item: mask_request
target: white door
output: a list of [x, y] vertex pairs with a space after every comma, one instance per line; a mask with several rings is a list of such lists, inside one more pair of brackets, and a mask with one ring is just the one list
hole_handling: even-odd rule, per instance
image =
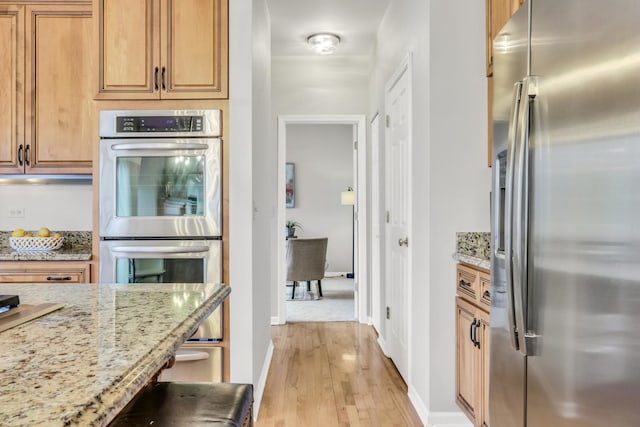
[[387, 350], [403, 378], [407, 381], [409, 372], [408, 347], [410, 306], [408, 300], [410, 269], [410, 195], [411, 113], [411, 80], [410, 59], [408, 56], [387, 84], [385, 99], [386, 123], [385, 142], [385, 170], [386, 237], [385, 242], [386, 275], [385, 288], [387, 312], [386, 328], [386, 340]]

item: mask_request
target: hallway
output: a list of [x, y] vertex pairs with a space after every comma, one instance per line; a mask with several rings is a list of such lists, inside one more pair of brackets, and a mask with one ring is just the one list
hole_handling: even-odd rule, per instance
[[407, 388], [390, 360], [384, 356], [376, 341], [377, 337], [372, 327], [354, 322], [314, 322], [310, 323], [293, 323], [272, 327], [274, 352], [256, 427], [290, 427], [375, 426], [418, 426], [422, 425], [407, 396]]

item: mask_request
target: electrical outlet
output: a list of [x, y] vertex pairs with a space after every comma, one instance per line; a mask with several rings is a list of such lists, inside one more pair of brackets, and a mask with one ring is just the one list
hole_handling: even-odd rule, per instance
[[24, 218], [25, 216], [25, 208], [21, 207], [11, 207], [9, 210], [9, 218]]

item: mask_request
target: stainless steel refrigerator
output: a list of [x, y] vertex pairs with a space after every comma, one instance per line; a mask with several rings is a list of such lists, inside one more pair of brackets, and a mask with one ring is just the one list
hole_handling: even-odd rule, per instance
[[528, 0], [494, 39], [494, 68], [492, 228], [492, 280], [489, 421], [491, 427], [640, 426], [640, 0]]

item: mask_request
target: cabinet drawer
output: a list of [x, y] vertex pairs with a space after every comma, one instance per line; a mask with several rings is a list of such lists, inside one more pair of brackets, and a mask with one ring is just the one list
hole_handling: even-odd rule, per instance
[[43, 283], [47, 284], [66, 283], [88, 283], [90, 280], [90, 264], [83, 262], [70, 262], [48, 261], [41, 262], [35, 261], [14, 262], [10, 261], [0, 263], [0, 283]]
[[479, 283], [480, 285], [479, 290], [480, 304], [487, 307], [490, 307], [491, 289], [491, 282], [490, 275], [481, 271], [479, 274]]
[[480, 291], [479, 286], [479, 272], [464, 265], [458, 263], [456, 276], [457, 290], [458, 294], [465, 299], [473, 303], [478, 303]]
[[85, 282], [83, 272], [74, 271], [72, 272], [60, 272], [38, 273], [31, 273], [27, 272], [21, 273], [0, 273], [0, 283], [81, 283]]

